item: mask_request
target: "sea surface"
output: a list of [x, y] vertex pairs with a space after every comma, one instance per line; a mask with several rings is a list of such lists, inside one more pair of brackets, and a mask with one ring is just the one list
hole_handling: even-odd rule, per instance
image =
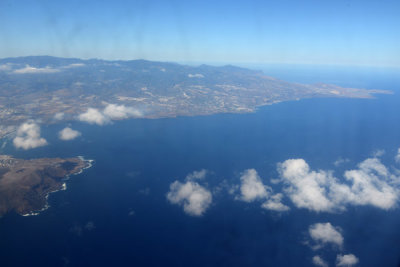
[[[294, 66], [256, 66], [272, 76], [291, 81], [306, 83], [322, 82], [357, 88], [393, 90], [394, 95], [376, 95], [376, 99], [307, 99], [261, 107], [253, 114], [226, 114], [153, 120], [135, 119], [115, 122], [111, 125], [99, 126], [73, 122], [41, 127], [42, 135], [49, 142], [48, 146], [26, 151], [14, 149], [9, 142], [1, 152], [22, 158], [83, 156], [94, 161], [92, 167], [67, 181], [67, 190], [51, 194], [49, 198], [50, 208], [35, 216], [25, 217], [12, 213], [0, 218], [0, 266], [312, 266], [313, 255], [320, 255], [333, 267], [338, 254], [354, 254], [360, 259], [359, 266], [398, 266], [400, 262], [400, 208], [387, 211], [372, 207], [349, 207], [347, 211], [340, 213], [314, 212], [294, 207], [290, 199], [284, 197], [283, 202], [292, 208], [289, 212], [280, 213], [264, 210], [260, 206], [260, 202], [248, 203], [235, 199], [235, 195], [229, 194], [227, 188], [240, 182], [240, 173], [249, 168], [255, 168], [265, 183], [277, 189], [270, 181], [278, 178], [277, 164], [291, 158], [304, 158], [312, 169], [332, 170], [337, 177], [342, 177], [343, 171], [352, 168], [378, 151], [384, 150], [381, 160], [388, 168], [397, 167], [394, 158], [400, 145], [400, 69]], [[188, 216], [180, 206], [169, 203], [166, 197], [170, 184], [176, 180], [183, 182], [187, 174], [200, 169], [208, 169], [208, 175], [202, 183], [213, 192], [213, 203], [202, 217]], [[313, 223], [328, 222], [342, 229], [344, 244], [342, 249], [329, 246], [315, 252], [309, 245], [308, 227]], [[68, 125], [83, 135], [72, 142], [59, 141], [56, 133]], [[334, 161], [347, 158], [344, 164], [335, 167]]]

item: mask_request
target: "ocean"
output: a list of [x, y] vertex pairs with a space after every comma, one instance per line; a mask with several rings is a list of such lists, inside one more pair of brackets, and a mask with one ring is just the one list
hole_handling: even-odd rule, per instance
[[[288, 197], [283, 198], [283, 202], [291, 208], [288, 212], [279, 213], [262, 209], [259, 202], [247, 203], [239, 200], [226, 189], [240, 183], [240, 175], [245, 169], [255, 168], [265, 184], [279, 191], [279, 185], [270, 182], [278, 177], [277, 164], [288, 159], [304, 158], [313, 170], [332, 170], [337, 177], [342, 177], [344, 171], [352, 168], [378, 151], [386, 151], [380, 158], [389, 169], [399, 167], [394, 159], [400, 144], [400, 69], [325, 67], [271, 65], [267, 66], [254, 66], [272, 76], [289, 81], [307, 83], [322, 82], [357, 88], [392, 90], [394, 95], [376, 95], [376, 99], [306, 99], [261, 107], [253, 114], [229, 114], [161, 119], [135, 119], [120, 121], [104, 126], [89, 125], [73, 121], [56, 125], [42, 126], [42, 135], [49, 142], [48, 146], [26, 151], [15, 149], [9, 142], [2, 152], [19, 158], [83, 156], [94, 161], [93, 166], [67, 181], [67, 190], [51, 194], [49, 198], [50, 208], [35, 216], [24, 217], [11, 213], [0, 219], [0, 266], [312, 266], [312, 257], [319, 254], [333, 267], [337, 255], [351, 253], [357, 256], [360, 266], [398, 266], [400, 262], [400, 208], [385, 211], [372, 206], [350, 206], [346, 211], [333, 213], [317, 212], [296, 208]], [[180, 206], [169, 203], [166, 197], [170, 184], [176, 180], [183, 182], [187, 174], [206, 168], [208, 174], [202, 183], [213, 192], [213, 202], [202, 217], [188, 216]], [[311, 224], [326, 222], [340, 228], [345, 240], [342, 249], [329, 245], [317, 251], [311, 247], [308, 229]], [[66, 142], [58, 140], [56, 133], [68, 125], [83, 134], [75, 140]], [[346, 159], [345, 163], [338, 166], [333, 165], [339, 159]]]

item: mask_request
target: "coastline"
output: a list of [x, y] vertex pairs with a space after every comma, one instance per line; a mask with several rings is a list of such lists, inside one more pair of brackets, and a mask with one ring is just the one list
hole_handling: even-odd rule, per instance
[[68, 181], [69, 180], [71, 175], [77, 175], [81, 174], [85, 170], [91, 168], [93, 165], [94, 160], [90, 159], [85, 159], [84, 156], [77, 156], [80, 160], [84, 161], [87, 166], [82, 168], [79, 172], [67, 175], [63, 178], [63, 182], [60, 189], [57, 189], [47, 193], [45, 197], [45, 205], [42, 209], [29, 212], [30, 213], [21, 214], [19, 215], [26, 217], [31, 216], [35, 216], [40, 215], [40, 213], [46, 210], [51, 207], [48, 202], [49, 195], [60, 191], [64, 191], [67, 190], [67, 186], [66, 181]]

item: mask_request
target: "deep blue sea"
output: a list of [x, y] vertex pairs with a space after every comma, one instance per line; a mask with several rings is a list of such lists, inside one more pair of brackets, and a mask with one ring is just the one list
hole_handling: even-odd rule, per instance
[[[215, 188], [222, 184], [238, 184], [240, 175], [246, 169], [255, 168], [265, 183], [271, 185], [270, 180], [278, 177], [276, 164], [290, 158], [304, 158], [313, 169], [330, 169], [340, 178], [344, 170], [352, 168], [378, 150], [386, 150], [381, 160], [388, 167], [395, 166], [394, 156], [400, 146], [400, 69], [292, 66], [256, 66], [268, 74], [286, 80], [305, 83], [323, 82], [368, 89], [385, 89], [394, 91], [395, 95], [379, 95], [374, 99], [308, 99], [266, 106], [251, 114], [226, 114], [153, 120], [135, 119], [116, 122], [110, 125], [98, 126], [74, 122], [67, 124], [83, 133], [77, 140], [64, 142], [57, 139], [57, 134], [67, 123], [41, 127], [42, 134], [49, 142], [48, 146], [26, 151], [14, 149], [9, 143], [2, 152], [21, 158], [42, 157], [68, 157], [81, 155], [88, 159], [94, 159], [93, 167], [67, 181], [67, 190], [52, 194], [49, 198], [50, 208], [37, 216], [23, 217], [16, 214], [9, 214], [0, 219], [0, 266], [312, 266], [311, 258], [320, 254], [333, 267], [337, 254], [353, 253], [360, 259], [359, 266], [398, 266], [400, 262], [400, 208], [387, 211], [372, 207], [351, 207], [343, 213], [316, 212], [295, 208], [288, 197], [282, 201], [291, 207], [290, 212], [278, 213], [261, 209], [259, 202], [247, 203], [236, 200], [224, 190], [214, 193], [212, 206], [200, 217], [188, 216], [181, 207], [168, 202], [166, 196], [170, 185], [174, 180], [184, 181], [186, 175], [194, 170], [206, 169], [210, 171], [205, 181], [208, 188]], [[328, 246], [315, 253], [307, 244], [309, 225], [321, 222], [328, 222], [341, 228], [344, 239], [342, 250]], [[347, 158], [348, 162], [338, 167], [333, 164], [339, 158]]]

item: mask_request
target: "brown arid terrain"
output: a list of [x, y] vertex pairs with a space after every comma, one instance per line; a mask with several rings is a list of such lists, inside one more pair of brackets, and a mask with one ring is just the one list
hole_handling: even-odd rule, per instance
[[[300, 100], [306, 98], [371, 98], [378, 93], [392, 93], [388, 91], [347, 88], [329, 84], [303, 84], [288, 82], [268, 76], [261, 71], [252, 70], [229, 65], [217, 67], [208, 65], [190, 66], [173, 63], [139, 60], [125, 61], [87, 60], [41, 56], [30, 57], [10, 58], [0, 59], [0, 138], [17, 136], [13, 141], [17, 148], [29, 149], [47, 144], [46, 140], [40, 137], [40, 129], [38, 124], [47, 124], [78, 120], [91, 123], [102, 124], [114, 119], [139, 118], [149, 119], [185, 116], [208, 115], [222, 113], [243, 113], [254, 112], [258, 107], [286, 101]], [[45, 158], [28, 160], [16, 159], [9, 156], [0, 156], [0, 217], [11, 210], [23, 215], [42, 210], [47, 206], [47, 194], [63, 188], [65, 177], [79, 172], [89, 164], [80, 158]]]
[[10, 156], [4, 155], [0, 155], [0, 216], [12, 211], [22, 215], [34, 214], [36, 212], [47, 208], [47, 196], [51, 193], [63, 189], [65, 180], [70, 175], [80, 173], [83, 169], [88, 167], [90, 163], [78, 157], [65, 159], [57, 158], [43, 158], [27, 160], [20, 159], [16, 159]]
[[17, 126], [28, 120], [37, 120], [43, 123], [52, 123], [61, 120], [76, 120], [78, 115], [92, 108], [101, 109], [110, 104], [121, 105], [135, 109], [135, 114], [131, 117], [152, 118], [205, 115], [221, 113], [241, 113], [254, 112], [258, 107], [271, 104], [308, 98], [334, 97], [339, 98], [372, 98], [375, 93], [391, 93], [383, 90], [369, 90], [353, 88], [346, 88], [335, 85], [319, 83], [315, 84], [303, 84], [288, 82], [271, 77], [262, 72], [228, 65], [219, 67], [206, 65], [192, 66], [163, 62], [155, 62], [142, 60], [120, 61], [110, 61], [94, 59], [88, 60], [42, 56], [11, 58], [0, 59], [0, 138], [14, 132]]

